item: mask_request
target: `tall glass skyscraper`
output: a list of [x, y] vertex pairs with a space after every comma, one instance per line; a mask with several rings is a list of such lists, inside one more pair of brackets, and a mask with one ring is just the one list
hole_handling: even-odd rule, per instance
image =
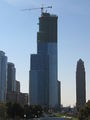
[[7, 68], [7, 92], [11, 92], [16, 91], [16, 72], [15, 65], [13, 63], [9, 62], [8, 61]]
[[48, 13], [42, 13], [41, 17], [39, 19], [39, 32], [37, 34], [37, 54], [32, 54], [31, 57], [31, 63], [30, 74], [29, 91], [29, 101], [31, 105], [36, 104], [38, 104], [44, 106], [54, 107], [58, 105], [58, 90], [57, 73], [58, 73], [57, 68], [57, 21], [58, 17], [55, 15], [51, 15]]
[[0, 51], [0, 102], [5, 102], [6, 98], [6, 94], [7, 86], [6, 88], [7, 84], [7, 57], [6, 57], [4, 52], [2, 51]]
[[80, 58], [79, 61], [77, 63], [76, 76], [76, 104], [77, 108], [82, 107], [83, 107], [83, 106], [86, 102], [86, 85], [85, 81], [86, 83], [85, 78], [85, 70], [84, 63]]

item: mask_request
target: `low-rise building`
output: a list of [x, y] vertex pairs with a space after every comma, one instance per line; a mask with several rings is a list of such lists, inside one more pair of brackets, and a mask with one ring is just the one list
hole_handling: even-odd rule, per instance
[[21, 93], [15, 92], [8, 92], [6, 98], [7, 102], [16, 103], [20, 103], [18, 104], [24, 105], [28, 104], [28, 93], [23, 93], [19, 92]]

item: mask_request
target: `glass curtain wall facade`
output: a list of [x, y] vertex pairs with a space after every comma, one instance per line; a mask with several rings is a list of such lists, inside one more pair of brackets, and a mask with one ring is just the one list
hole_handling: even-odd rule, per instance
[[54, 106], [58, 105], [58, 92], [57, 75], [57, 41], [57, 21], [58, 17], [55, 15], [51, 15], [48, 13], [42, 13], [41, 17], [39, 19], [39, 32], [37, 34], [37, 54], [35, 54], [31, 55], [31, 63], [30, 74], [29, 91], [29, 101], [31, 105], [34, 104], [38, 104], [43, 106], [56, 107]]
[[7, 57], [6, 57], [4, 52], [2, 51], [0, 51], [0, 102], [5, 102], [6, 100], [7, 84]]
[[15, 65], [13, 63], [9, 62], [8, 61], [7, 72], [7, 92], [11, 92], [16, 91], [16, 72]]

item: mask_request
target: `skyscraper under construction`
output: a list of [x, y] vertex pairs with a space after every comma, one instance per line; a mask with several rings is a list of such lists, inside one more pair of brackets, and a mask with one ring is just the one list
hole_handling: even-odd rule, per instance
[[47, 106], [54, 107], [58, 105], [59, 101], [58, 97], [61, 97], [58, 94], [58, 89], [57, 72], [58, 74], [57, 67], [57, 21], [58, 17], [56, 15], [52, 15], [48, 13], [42, 13], [41, 17], [39, 19], [39, 32], [37, 34], [37, 54], [32, 54], [31, 57], [30, 74], [29, 91], [29, 100], [31, 105], [36, 105], [38, 104], [42, 106]]
[[79, 61], [77, 63], [76, 76], [76, 104], [77, 108], [83, 107], [83, 106], [86, 102], [86, 89], [85, 76], [85, 72], [84, 63], [80, 58]]

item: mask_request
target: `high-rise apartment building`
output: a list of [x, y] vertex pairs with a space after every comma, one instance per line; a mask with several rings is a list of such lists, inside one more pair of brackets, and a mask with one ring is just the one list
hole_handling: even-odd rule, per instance
[[77, 108], [82, 107], [86, 102], [86, 85], [85, 80], [86, 82], [85, 77], [85, 70], [84, 63], [80, 58], [79, 61], [77, 63], [76, 76], [76, 104]]
[[31, 105], [36, 104], [40, 104], [38, 105], [45, 106], [54, 107], [58, 105], [58, 90], [57, 73], [58, 73], [57, 68], [57, 21], [58, 17], [56, 15], [52, 15], [48, 13], [42, 13], [41, 17], [39, 19], [39, 32], [37, 34], [37, 54], [32, 54], [31, 57], [31, 61], [30, 76], [29, 93], [29, 101]]
[[15, 65], [13, 63], [9, 62], [8, 61], [7, 68], [7, 92], [11, 92], [16, 91], [16, 72]]
[[4, 52], [2, 51], [0, 51], [0, 102], [5, 102], [6, 101], [6, 97], [7, 83], [7, 57], [6, 57]]

